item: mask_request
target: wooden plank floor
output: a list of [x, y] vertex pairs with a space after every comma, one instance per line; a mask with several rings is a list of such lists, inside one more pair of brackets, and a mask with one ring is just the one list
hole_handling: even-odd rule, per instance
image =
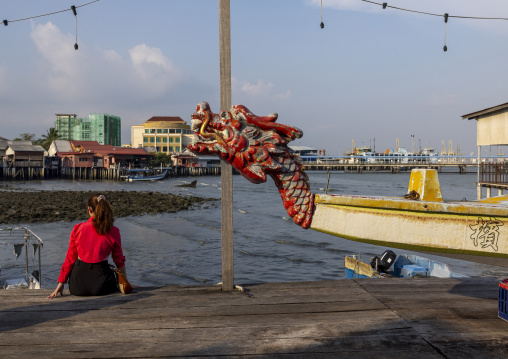
[[455, 279], [422, 278], [418, 279], [367, 279], [249, 285], [244, 287], [248, 292], [223, 292], [217, 286], [172, 286], [157, 288], [140, 288], [130, 295], [117, 294], [103, 297], [76, 297], [68, 295], [51, 300], [45, 298], [52, 290], [0, 290], [0, 358], [113, 358], [210, 357], [294, 358], [475, 358], [508, 358], [508, 322], [498, 318], [497, 306], [498, 280], [491, 278]]

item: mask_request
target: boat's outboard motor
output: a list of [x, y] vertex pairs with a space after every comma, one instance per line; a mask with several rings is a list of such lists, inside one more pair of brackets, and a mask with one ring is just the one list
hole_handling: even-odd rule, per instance
[[376, 256], [372, 259], [370, 264], [373, 269], [379, 272], [386, 272], [391, 266], [394, 262], [396, 257], [396, 255], [393, 251], [389, 250], [386, 250], [386, 251], [382, 253], [381, 257]]

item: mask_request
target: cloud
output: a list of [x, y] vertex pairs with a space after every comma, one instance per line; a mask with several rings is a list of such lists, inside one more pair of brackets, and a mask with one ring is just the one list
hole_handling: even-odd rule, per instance
[[83, 72], [79, 70], [86, 66], [82, 58], [73, 47], [75, 40], [72, 35], [62, 33], [51, 21], [45, 24], [32, 25], [31, 37], [40, 53], [46, 61], [46, 64], [49, 68], [49, 72], [44, 71], [46, 75], [50, 89], [69, 95], [76, 94], [77, 89], [84, 79]]
[[264, 98], [270, 97], [274, 97], [281, 100], [285, 100], [289, 99], [291, 95], [291, 91], [289, 90], [283, 93], [279, 93], [274, 95], [271, 93], [275, 86], [272, 82], [266, 82], [262, 79], [260, 79], [254, 84], [250, 82], [246, 81], [242, 81], [234, 77], [232, 79], [232, 85], [233, 91], [238, 91], [251, 97]]
[[292, 92], [289, 90], [284, 93], [281, 93], [276, 95], [275, 98], [281, 100], [288, 100], [291, 96]]
[[152, 99], [166, 97], [169, 91], [174, 90], [185, 78], [184, 74], [159, 48], [151, 47], [145, 44], [139, 44], [129, 50], [129, 58], [124, 58], [114, 50], [96, 50], [87, 48], [86, 44], [81, 44], [78, 51], [74, 50], [73, 44], [75, 40], [72, 34], [64, 34], [57, 26], [49, 22], [45, 24], [32, 25], [31, 37], [43, 59], [40, 63], [41, 69], [38, 80], [45, 83], [40, 87], [49, 89], [52, 95], [63, 100], [70, 100], [78, 98], [84, 101], [99, 101], [103, 102], [106, 97], [111, 100], [123, 98], [126, 102], [129, 97], [132, 101], [148, 98]]
[[257, 84], [252, 84], [249, 82], [245, 81], [241, 84], [240, 89], [242, 91], [250, 95], [256, 96], [267, 95], [274, 86], [272, 82], [265, 83], [264, 79], [259, 79], [261, 80], [258, 80]]
[[182, 81], [183, 75], [182, 71], [177, 68], [170, 59], [164, 56], [160, 48], [154, 48], [150, 47], [145, 44], [140, 44], [129, 50], [129, 53], [133, 68], [138, 77], [144, 82], [144, 85], [149, 85], [149, 88], [160, 91], [173, 87]]
[[104, 54], [104, 58], [109, 61], [116, 64], [121, 64], [123, 60], [120, 54], [113, 50], [107, 50], [102, 54]]

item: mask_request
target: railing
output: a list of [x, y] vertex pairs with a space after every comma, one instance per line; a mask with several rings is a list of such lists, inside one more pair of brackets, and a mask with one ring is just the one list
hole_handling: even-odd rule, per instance
[[38, 161], [34, 160], [30, 161], [24, 161], [16, 160], [13, 165], [13, 167], [19, 168], [20, 167], [38, 167], [42, 168], [43, 166], [43, 161]]
[[508, 185], [508, 164], [504, 163], [482, 163], [480, 166], [480, 172], [479, 179], [480, 183], [499, 184]]
[[[439, 166], [440, 165], [476, 165], [478, 160], [477, 157], [471, 156], [445, 156], [413, 155], [368, 155], [366, 156], [358, 155], [350, 156], [299, 156], [305, 165], [356, 165], [360, 164], [371, 165], [415, 165], [422, 164]], [[494, 159], [488, 158], [490, 159], [483, 159], [481, 160], [489, 162]]]
[[[14, 252], [17, 258], [24, 250], [25, 258], [25, 275], [28, 287], [30, 287], [31, 285], [30, 277], [34, 278], [38, 281], [38, 286], [33, 286], [35, 288], [42, 288], [41, 281], [42, 281], [41, 270], [41, 251], [44, 241], [30, 230], [24, 227], [4, 227], [0, 229], [0, 245], [9, 246], [14, 247]], [[35, 267], [36, 260], [38, 264], [38, 269], [29, 273], [29, 256], [32, 260], [32, 267]], [[37, 254], [37, 261], [35, 257]]]

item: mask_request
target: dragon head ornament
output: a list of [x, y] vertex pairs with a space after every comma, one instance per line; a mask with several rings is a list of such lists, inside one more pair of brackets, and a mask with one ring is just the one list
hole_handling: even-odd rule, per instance
[[223, 111], [219, 114], [214, 114], [207, 102], [200, 102], [197, 107], [196, 112], [192, 114], [192, 129], [195, 133], [193, 141], [188, 145], [188, 149], [197, 154], [216, 155], [239, 171], [245, 178], [254, 183], [266, 182], [267, 174], [271, 176], [279, 190], [284, 206], [295, 223], [306, 229], [310, 226], [314, 209], [314, 196], [311, 192], [307, 177], [300, 159], [287, 145], [291, 141], [303, 136], [302, 131], [295, 127], [276, 123], [278, 115], [274, 113], [266, 116], [256, 116], [243, 105], [235, 105], [228, 111]]

